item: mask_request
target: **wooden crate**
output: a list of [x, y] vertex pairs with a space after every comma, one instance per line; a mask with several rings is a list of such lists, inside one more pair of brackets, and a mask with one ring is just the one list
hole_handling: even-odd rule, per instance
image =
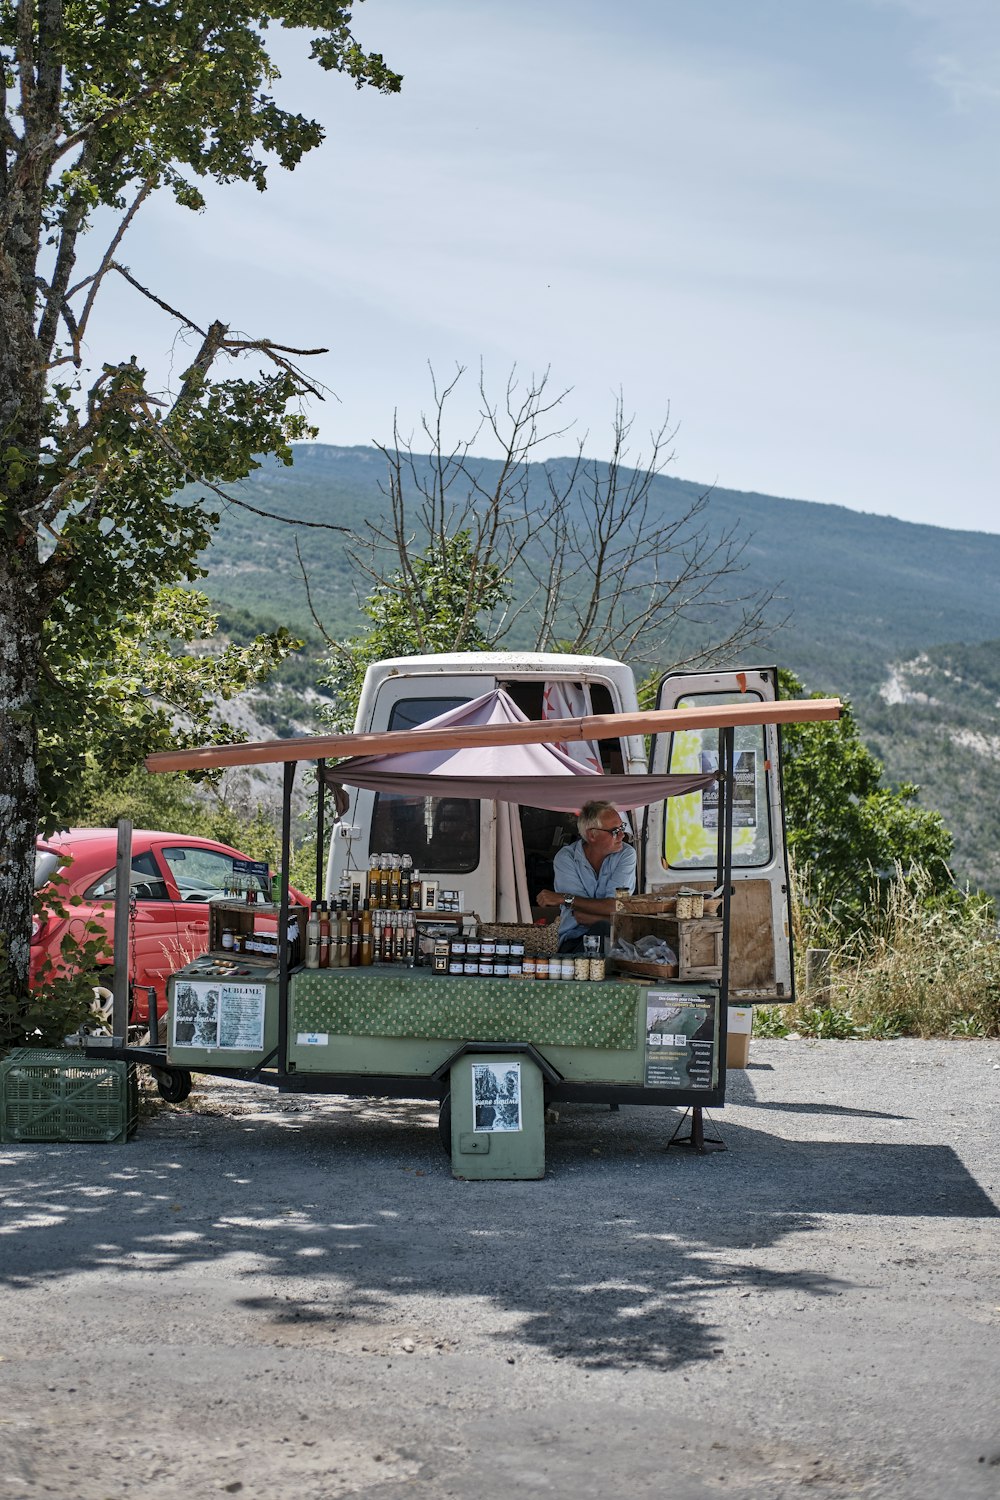
[[720, 919], [704, 918], [677, 922], [678, 934], [678, 958], [679, 978], [717, 980], [722, 977], [722, 941], [723, 923]]
[[[677, 955], [678, 962], [674, 973], [663, 972], [660, 977], [675, 977], [680, 980], [719, 980], [722, 972], [722, 920], [717, 918], [705, 918], [682, 921], [672, 916], [630, 912], [616, 913], [613, 924], [612, 945], [620, 938], [633, 943], [650, 934], [663, 937]], [[640, 972], [635, 962], [616, 958], [613, 963], [627, 972]]]

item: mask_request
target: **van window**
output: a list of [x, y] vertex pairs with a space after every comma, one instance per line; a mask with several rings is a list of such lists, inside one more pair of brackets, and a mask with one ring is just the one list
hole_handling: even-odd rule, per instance
[[[480, 858], [480, 804], [477, 800], [429, 797], [411, 798], [389, 793], [377, 793], [374, 800], [369, 853], [394, 852], [411, 856], [415, 868], [423, 872], [469, 873], [477, 868]], [[422, 697], [398, 701], [392, 706], [388, 730], [414, 728], [470, 701], [467, 697]]]
[[[763, 725], [740, 726], [735, 729], [735, 788], [733, 818], [733, 866], [748, 869], [769, 864], [772, 857], [771, 824], [765, 763], [766, 755]], [[718, 788], [711, 788], [668, 800], [665, 806], [663, 867], [684, 870], [716, 868], [718, 856], [719, 822]], [[672, 737], [668, 771], [677, 774], [718, 769], [719, 732], [715, 729], [677, 731]], [[678, 708], [745, 702], [747, 694], [702, 694], [679, 699]]]

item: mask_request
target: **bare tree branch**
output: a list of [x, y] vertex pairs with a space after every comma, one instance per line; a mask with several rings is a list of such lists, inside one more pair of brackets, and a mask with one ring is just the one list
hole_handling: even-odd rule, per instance
[[[421, 644], [426, 601], [414, 565], [419, 556], [446, 559], [446, 542], [461, 533], [469, 538], [468, 573], [462, 581], [454, 630], [456, 650], [461, 648], [473, 627], [493, 645], [530, 625], [536, 649], [610, 653], [637, 663], [663, 660], [673, 650], [687, 661], [721, 654], [765, 639], [772, 591], [739, 588], [748, 538], [734, 526], [718, 531], [709, 523], [710, 490], [678, 503], [654, 486], [673, 456], [670, 416], [650, 436], [649, 458], [629, 453], [632, 425], [620, 392], [615, 401], [609, 458], [600, 461], [584, 459], [582, 440], [570, 462], [535, 460], [538, 447], [569, 430], [556, 417], [569, 392], [548, 393], [549, 372], [520, 386], [512, 370], [502, 400], [492, 401], [480, 370], [478, 422], [471, 436], [456, 442], [447, 438], [448, 405], [465, 371], [461, 366], [443, 387], [431, 371], [433, 404], [420, 423], [430, 449], [426, 457], [415, 454], [394, 416], [392, 445], [379, 446], [385, 460], [389, 514], [352, 536], [349, 553], [361, 579], [377, 588], [390, 576]], [[488, 620], [481, 618], [480, 580], [496, 566], [516, 582], [516, 594]], [[471, 450], [485, 434], [492, 439], [498, 457], [480, 461]], [[713, 623], [723, 631], [706, 647], [684, 645], [678, 635], [708, 638]]]

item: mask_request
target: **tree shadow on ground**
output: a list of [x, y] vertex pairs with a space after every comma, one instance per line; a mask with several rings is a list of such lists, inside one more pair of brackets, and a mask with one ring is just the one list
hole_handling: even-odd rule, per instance
[[[813, 1267], [806, 1247], [798, 1269], [769, 1269], [749, 1256], [819, 1228], [820, 1214], [996, 1216], [997, 1210], [948, 1147], [787, 1141], [726, 1123], [730, 1152], [701, 1158], [664, 1149], [677, 1112], [655, 1112], [668, 1129], [650, 1131], [647, 1109], [609, 1114], [592, 1106], [571, 1106], [549, 1135], [549, 1176], [542, 1182], [456, 1182], [436, 1140], [436, 1111], [419, 1102], [339, 1100], [277, 1103], [235, 1117], [164, 1113], [133, 1146], [0, 1148], [6, 1163], [6, 1206], [0, 1278], [11, 1289], [52, 1283], [82, 1272], [115, 1273], [122, 1288], [131, 1276], [165, 1273], [164, 1295], [183, 1286], [183, 1272], [212, 1265], [231, 1279], [232, 1304], [276, 1335], [298, 1324], [336, 1345], [355, 1327], [388, 1337], [424, 1298], [434, 1298], [439, 1322], [461, 1324], [463, 1303], [488, 1301], [494, 1312], [493, 1344], [506, 1351], [523, 1343], [584, 1367], [675, 1369], [723, 1354], [720, 1293], [744, 1289], [804, 1300], [839, 1293], [849, 1284]], [[283, 1290], [257, 1297], [251, 1287], [258, 1278]]]

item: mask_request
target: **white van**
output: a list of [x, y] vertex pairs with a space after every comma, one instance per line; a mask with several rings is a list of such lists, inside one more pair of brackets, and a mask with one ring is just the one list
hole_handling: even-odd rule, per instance
[[[610, 659], [554, 653], [467, 652], [391, 659], [371, 665], [366, 673], [355, 725], [358, 733], [410, 729], [502, 686], [529, 719], [637, 711], [636, 681], [630, 667]], [[788, 878], [781, 791], [778, 727], [760, 724], [735, 730], [736, 782], [734, 813], [729, 1002], [767, 1002], [793, 999]], [[498, 804], [428, 797], [419, 804], [399, 796], [348, 787], [349, 802], [332, 839], [327, 874], [327, 896], [335, 899], [345, 870], [366, 869], [372, 852], [409, 853], [421, 874], [462, 893], [463, 907], [490, 922], [498, 918]], [[713, 887], [720, 862], [718, 804], [711, 792], [698, 792], [633, 813], [641, 890]], [[655, 737], [650, 748], [640, 736], [598, 741], [593, 748], [605, 773], [696, 772], [716, 766], [720, 739], [716, 730], [688, 730]], [[777, 669], [766, 667], [736, 671], [669, 674], [660, 685], [656, 706], [663, 709], [777, 698]], [[526, 887], [533, 902], [537, 891], [553, 885], [552, 860], [560, 846], [578, 836], [571, 815], [520, 806]]]

